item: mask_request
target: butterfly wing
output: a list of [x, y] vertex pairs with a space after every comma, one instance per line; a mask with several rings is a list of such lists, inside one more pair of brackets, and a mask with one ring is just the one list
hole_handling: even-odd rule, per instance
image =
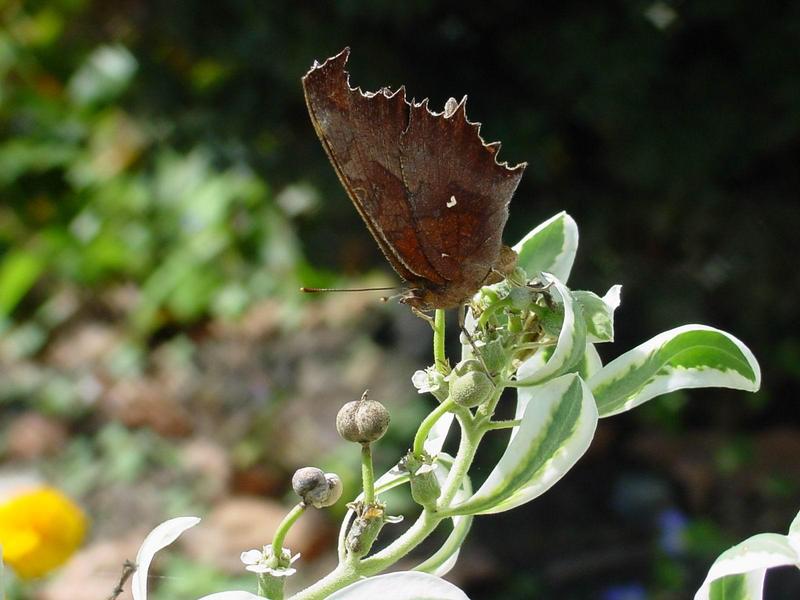
[[401, 172], [400, 139], [408, 124], [409, 108], [403, 88], [393, 93], [386, 89], [373, 93], [364, 93], [358, 88], [351, 88], [344, 68], [349, 55], [349, 48], [320, 65], [316, 63], [303, 79], [306, 102], [316, 131], [344, 187], [380, 248], [400, 276], [411, 283], [445, 284], [445, 279], [436, 270], [424, 251], [418, 227], [408, 200]]
[[409, 124], [400, 139], [400, 160], [409, 201], [418, 226], [423, 251], [438, 275], [449, 282], [441, 292], [444, 303], [457, 302], [477, 291], [493, 268], [499, 269], [501, 261], [502, 232], [508, 217], [508, 205], [524, 171], [524, 163], [511, 168], [495, 159], [500, 143], [485, 144], [479, 135], [480, 124], [469, 122], [465, 116], [465, 97], [460, 103], [450, 100], [443, 113], [431, 113], [426, 101], [411, 104]]

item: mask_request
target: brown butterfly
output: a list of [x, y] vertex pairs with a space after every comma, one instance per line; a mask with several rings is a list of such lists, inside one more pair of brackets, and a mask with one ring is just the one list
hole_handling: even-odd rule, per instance
[[427, 99], [419, 103], [406, 101], [404, 86], [393, 92], [385, 88], [373, 93], [350, 87], [348, 74], [344, 68], [350, 52], [348, 48], [321, 64], [315, 63], [302, 80], [309, 112], [316, 131], [346, 191], [387, 259], [409, 286], [400, 301], [420, 310], [453, 308], [464, 304], [481, 286], [498, 280], [513, 269], [517, 254], [502, 244], [501, 235], [508, 216], [508, 205], [527, 164], [511, 167], [496, 160], [500, 143], [485, 144], [479, 134], [480, 124], [467, 121], [465, 110], [466, 96], [459, 103], [451, 98], [440, 113], [429, 111]]

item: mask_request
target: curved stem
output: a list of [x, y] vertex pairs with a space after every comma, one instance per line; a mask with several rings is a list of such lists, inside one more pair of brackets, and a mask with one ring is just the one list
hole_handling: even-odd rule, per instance
[[362, 475], [364, 498], [364, 504], [369, 505], [374, 504], [375, 500], [374, 475], [371, 446], [368, 442], [362, 445], [361, 455], [362, 461]]
[[434, 359], [434, 363], [436, 367], [442, 375], [447, 375], [449, 370], [445, 350], [445, 313], [444, 309], [436, 309], [434, 319], [433, 351]]
[[448, 398], [433, 410], [423, 421], [420, 425], [415, 436], [413, 447], [413, 454], [417, 457], [422, 457], [424, 450], [424, 444], [431, 430], [438, 421], [445, 413], [450, 411], [455, 405], [454, 401]]
[[272, 549], [273, 555], [279, 558], [282, 557], [283, 543], [288, 532], [292, 526], [304, 512], [307, 506], [304, 502], [300, 502], [292, 508], [290, 512], [284, 518], [277, 528], [272, 541]]

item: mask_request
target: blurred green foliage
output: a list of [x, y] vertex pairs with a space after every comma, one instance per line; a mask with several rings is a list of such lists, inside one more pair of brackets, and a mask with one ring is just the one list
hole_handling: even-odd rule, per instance
[[[92, 412], [83, 381], [40, 360], [54, 336], [76, 317], [120, 326], [124, 339], [105, 360], [112, 378], [132, 378], [150, 369], [151, 349], [168, 341], [171, 360], [192, 362], [193, 345], [206, 324], [237, 317], [265, 297], [282, 307], [298, 304], [297, 285], [326, 285], [338, 273], [386, 267], [335, 177], [306, 116], [299, 79], [312, 63], [350, 45], [352, 81], [366, 89], [405, 83], [412, 97], [431, 96], [432, 107], [468, 92], [470, 118], [484, 122], [483, 137], [504, 142], [502, 159], [530, 163], [512, 205], [505, 240], [511, 243], [543, 219], [566, 208], [581, 226], [581, 251], [571, 279], [581, 288], [600, 290], [623, 282], [623, 303], [617, 323], [618, 347], [628, 347], [677, 324], [700, 321], [733, 332], [752, 348], [764, 368], [764, 389], [754, 400], [729, 397], [724, 390], [676, 395], [606, 426], [624, 470], [626, 444], [655, 430], [679, 437], [688, 430], [738, 436], [710, 459], [723, 486], [752, 467], [750, 435], [774, 427], [797, 428], [795, 404], [800, 388], [800, 338], [796, 326], [800, 272], [796, 268], [800, 175], [800, 55], [796, 51], [800, 4], [715, 0], [692, 2], [621, 0], [604, 3], [480, 3], [367, 1], [308, 2], [231, 0], [221, 3], [178, 1], [7, 0], [0, 3], [0, 352], [19, 372], [0, 374], [0, 399], [85, 424]], [[172, 460], [169, 443], [156, 434], [95, 422], [75, 436], [49, 468], [63, 484], [78, 491], [134, 483], [152, 466], [164, 467]], [[569, 556], [576, 546], [601, 554], [611, 535], [596, 526], [609, 520], [608, 498], [593, 498], [566, 482], [519, 518], [553, 528], [530, 535]], [[729, 539], [740, 539], [762, 505], [730, 496], [719, 500], [720, 524], [699, 520], [689, 528], [689, 550], [710, 560]], [[546, 569], [531, 575], [536, 549], [513, 521], [507, 541], [525, 538], [525, 547], [515, 553], [492, 548], [519, 576], [508, 583], [507, 598], [547, 597], [556, 585]], [[215, 576], [176, 561], [174, 568], [185, 576], [165, 584], [161, 597], [200, 595]], [[796, 511], [797, 483], [764, 472], [757, 495]], [[664, 588], [689, 588], [702, 569], [665, 560], [650, 569]], [[559, 597], [594, 597], [599, 585], [588, 576], [558, 587]], [[614, 486], [615, 476], [589, 466], [600, 479], [572, 475], [593, 490]], [[759, 523], [761, 531], [783, 528], [787, 515], [773, 509]], [[172, 512], [196, 504], [179, 489], [164, 500]], [[261, 457], [261, 437], [241, 439], [238, 453]], [[389, 327], [375, 334], [384, 343], [410, 343]], [[328, 462], [345, 465], [354, 457], [331, 454]], [[397, 351], [427, 357], [427, 344], [422, 347]]]
[[268, 185], [243, 161], [223, 161], [202, 141], [183, 151], [176, 149], [174, 130], [167, 121], [147, 118], [126, 106], [131, 87], [135, 85], [140, 60], [121, 44], [101, 44], [84, 54], [71, 47], [70, 20], [87, 9], [71, 3], [48, 5], [26, 10], [13, 3], [4, 7], [7, 28], [0, 33], [0, 68], [2, 95], [0, 110], [0, 187], [4, 200], [0, 214], [0, 318], [29, 316], [43, 301], [64, 286], [78, 287], [82, 296], [101, 295], [113, 286], [133, 285], [134, 298], [128, 314], [133, 333], [146, 335], [163, 326], [189, 324], [208, 317], [230, 317], [240, 314], [252, 300], [296, 289], [300, 253], [285, 212], [275, 204]]

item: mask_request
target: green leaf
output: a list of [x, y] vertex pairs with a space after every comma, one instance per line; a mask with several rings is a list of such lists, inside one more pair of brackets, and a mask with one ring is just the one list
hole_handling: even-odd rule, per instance
[[587, 340], [591, 342], [608, 342], [614, 340], [614, 313], [620, 302], [621, 285], [614, 285], [602, 298], [591, 292], [581, 290], [572, 292], [573, 297], [581, 306], [587, 328]]
[[586, 343], [586, 351], [582, 360], [577, 366], [577, 373], [586, 381], [603, 367], [602, 361], [593, 343]]
[[795, 518], [791, 524], [789, 530], [789, 535], [800, 548], [800, 513], [799, 511]]
[[519, 256], [517, 264], [531, 275], [541, 272], [553, 273], [561, 281], [567, 282], [574, 261], [578, 243], [578, 229], [574, 220], [565, 212], [561, 212], [542, 223], [535, 228], [513, 247]]
[[588, 448], [595, 431], [597, 420], [596, 406], [588, 386], [577, 374], [568, 374], [536, 387], [518, 389], [519, 401], [523, 407], [522, 422], [513, 432], [505, 452], [480, 489], [467, 501], [456, 505], [451, 509], [459, 514], [486, 514], [506, 511], [534, 499], [552, 486], [572, 467]]
[[44, 269], [45, 264], [42, 258], [30, 252], [19, 250], [8, 254], [0, 265], [0, 317], [8, 316], [34, 284]]
[[601, 418], [629, 410], [657, 396], [680, 389], [707, 387], [721, 387], [751, 391], [759, 390], [761, 375], [758, 363], [750, 350], [740, 341], [728, 333], [703, 325], [686, 325], [663, 333], [618, 357], [589, 379], [588, 383], [597, 401]]
[[693, 600], [758, 600], [762, 599], [764, 579], [767, 568], [790, 565], [800, 565], [799, 547], [793, 546], [789, 536], [771, 533], [762, 533], [751, 537], [721, 554], [711, 567], [705, 580], [695, 595]]
[[554, 349], [546, 347], [537, 352], [523, 363], [517, 370], [517, 385], [534, 385], [573, 370], [583, 359], [586, 349], [586, 324], [582, 314], [581, 306], [576, 302], [567, 287], [557, 279], [548, 274], [544, 274], [548, 282], [552, 282], [551, 291], [553, 298], [563, 310], [563, 320], [558, 338]]

